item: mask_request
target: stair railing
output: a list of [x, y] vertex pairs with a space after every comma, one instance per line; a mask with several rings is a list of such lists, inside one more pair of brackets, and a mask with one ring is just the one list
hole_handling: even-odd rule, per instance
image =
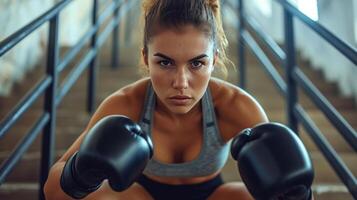
[[[59, 27], [59, 16], [64, 8], [70, 4], [74, 0], [63, 0], [46, 12], [2, 41], [0, 41], [0, 57], [10, 50], [29, 35], [40, 28], [44, 23], [49, 23], [49, 33], [47, 51], [47, 58], [46, 75], [29, 91], [26, 94], [0, 123], [0, 141], [43, 93], [44, 96], [43, 114], [37, 120], [32, 127], [17, 144], [7, 159], [0, 164], [0, 185], [4, 183], [6, 178], [18, 163], [21, 158], [40, 133], [42, 131], [41, 163], [39, 185], [39, 199], [44, 200], [43, 187], [54, 159], [56, 116], [56, 111], [58, 106], [78, 79], [88, 67], [89, 73], [88, 85], [87, 108], [88, 112], [93, 112], [95, 102], [96, 72], [96, 58], [101, 47], [111, 33], [113, 33], [112, 60], [112, 66], [118, 65], [118, 25], [121, 19], [134, 4], [137, 0], [114, 0], [108, 4], [102, 12], [98, 16], [98, 0], [93, 0], [92, 9], [92, 25], [84, 35], [64, 56], [62, 60], [59, 59], [59, 45], [58, 41]], [[90, 39], [90, 48], [83, 56], [67, 77], [61, 87], [57, 84], [59, 75], [79, 53]], [[109, 22], [103, 27], [103, 31], [99, 31], [103, 24], [109, 20]]]
[[[357, 182], [355, 177], [351, 171], [346, 165], [304, 109], [298, 102], [298, 95], [297, 90], [299, 86], [308, 96], [353, 149], [357, 152], [357, 133], [352, 127], [300, 69], [297, 65], [295, 55], [294, 28], [293, 19], [295, 18], [299, 20], [330, 44], [338, 51], [357, 66], [357, 50], [342, 40], [318, 23], [308, 17], [286, 0], [276, 0], [283, 9], [284, 17], [284, 26], [285, 48], [284, 50], [266, 33], [262, 29], [254, 18], [246, 14], [243, 8], [244, 0], [238, 0], [238, 18], [239, 22], [238, 31], [238, 49], [240, 77], [240, 87], [246, 88], [246, 74], [245, 47], [248, 46], [250, 51], [254, 54], [267, 74], [271, 77], [275, 85], [286, 101], [287, 124], [298, 134], [298, 123], [301, 123], [336, 173], [348, 189], [352, 196], [357, 199]], [[285, 71], [285, 81], [280, 75], [266, 54], [258, 44], [258, 40], [276, 58]], [[251, 33], [259, 39], [254, 39]], [[228, 0], [224, 3], [230, 3]]]

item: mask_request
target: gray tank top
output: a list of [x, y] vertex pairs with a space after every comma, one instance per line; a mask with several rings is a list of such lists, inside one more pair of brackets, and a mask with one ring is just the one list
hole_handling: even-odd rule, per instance
[[[211, 175], [221, 169], [225, 164], [227, 160], [229, 152], [229, 144], [224, 142], [221, 137], [217, 124], [214, 109], [211, 98], [210, 91], [207, 89], [201, 101], [203, 116], [203, 142], [202, 147], [198, 156], [195, 160], [181, 163], [163, 163], [152, 158], [148, 163], [144, 171], [144, 174], [157, 176], [174, 177], [195, 177]], [[145, 105], [139, 123], [143, 131], [147, 133], [150, 137], [153, 121], [153, 115], [155, 107], [155, 94], [150, 82], [149, 84], [146, 95]]]

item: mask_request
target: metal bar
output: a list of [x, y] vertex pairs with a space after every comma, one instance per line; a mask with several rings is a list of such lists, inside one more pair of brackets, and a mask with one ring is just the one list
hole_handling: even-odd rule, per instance
[[104, 43], [114, 28], [115, 24], [115, 19], [111, 19], [110, 21], [102, 32], [98, 35], [97, 44], [97, 48], [101, 48]]
[[[275, 42], [273, 38], [264, 32], [261, 28], [260, 24], [254, 18], [247, 15], [243, 15], [243, 21], [244, 27], [246, 27], [252, 30], [259, 39], [259, 40], [263, 42], [266, 47], [268, 47], [278, 61], [282, 64], [285, 62], [286, 57], [285, 53], [279, 45]], [[232, 3], [229, 1], [225, 1], [225, 3], [229, 6], [233, 7]], [[238, 16], [236, 14], [235, 17], [239, 17], [239, 13]], [[239, 25], [240, 20], [239, 18], [238, 24]], [[280, 66], [284, 67], [284, 65]]]
[[99, 28], [105, 21], [110, 15], [110, 14], [114, 12], [114, 11], [117, 6], [115, 3], [112, 3], [104, 10], [102, 15], [98, 16], [97, 24], [96, 25], [91, 27], [88, 31], [74, 46], [71, 50], [67, 53], [59, 64], [57, 68], [57, 72], [62, 72], [66, 67], [72, 60], [75, 56], [77, 56], [80, 51], [82, 48], [91, 37], [97, 32]]
[[114, 28], [115, 24], [118, 24], [121, 19], [129, 9], [133, 6], [136, 1], [134, 0], [133, 1], [129, 1], [129, 3], [127, 3], [121, 7], [120, 12], [119, 10], [119, 15], [115, 18], [111, 19], [111, 20], [107, 25], [103, 31], [98, 35], [97, 43], [97, 47], [98, 49], [103, 45], [105, 41], [108, 37]]
[[63, 71], [67, 66], [78, 54], [82, 49], [86, 43], [93, 35], [97, 30], [95, 27], [91, 27], [87, 33], [74, 45], [64, 57], [60, 63], [58, 65], [57, 69], [57, 73], [59, 73]]
[[295, 16], [305, 24], [308, 26], [329, 43], [333, 46], [347, 58], [356, 66], [357, 66], [357, 49], [351, 45], [350, 45], [339, 38], [325, 28], [317, 22], [308, 17], [297, 9], [297, 8], [287, 1], [285, 0], [276, 0], [286, 9], [283, 9], [289, 12], [293, 15]]
[[66, 78], [65, 83], [62, 87], [61, 90], [60, 88], [56, 97], [56, 101], [55, 104], [57, 108], [66, 94], [67, 94], [74, 84], [82, 74], [84, 71], [89, 65], [89, 64], [91, 61], [95, 56], [97, 52], [97, 51], [93, 49], [91, 49], [74, 69]]
[[288, 11], [284, 9], [284, 25], [285, 47], [286, 54], [285, 65], [285, 73], [287, 88], [286, 105], [287, 115], [287, 119], [289, 127], [298, 135], [298, 122], [294, 113], [294, 108], [298, 100], [297, 91], [297, 86], [295, 81], [292, 76], [293, 71], [296, 66], [294, 36], [293, 19], [292, 15]]
[[[95, 103], [96, 85], [96, 81], [97, 71], [95, 65], [96, 67], [96, 53], [93, 58], [90, 61], [88, 73], [88, 77], [87, 96], [87, 110], [90, 114], [94, 111]], [[97, 0], [93, 0], [92, 17], [92, 26], [97, 26], [98, 10], [98, 2]], [[92, 36], [90, 45], [91, 49], [96, 49], [97, 47], [97, 30]]]
[[116, 9], [120, 7], [121, 3], [122, 3], [126, 0], [120, 0], [120, 2], [117, 1], [119, 0], [114, 1], [116, 2], [111, 2], [109, 6], [108, 5], [102, 13], [104, 14], [101, 14], [98, 16], [97, 23], [100, 27], [107, 19], [109, 17], [114, 13]]
[[[98, 50], [103, 44], [105, 40], [113, 29], [115, 23], [121, 19], [122, 15], [119, 15], [118, 18], [114, 19], [111, 19], [111, 20], [101, 34], [97, 36], [97, 43], [95, 53], [97, 52], [97, 48]], [[56, 99], [56, 105], [58, 106], [60, 103], [62, 99], [67, 93], [72, 86], [72, 84], [68, 84], [67, 86], [63, 86], [63, 87]], [[87, 55], [87, 57], [83, 59], [85, 60], [90, 59], [92, 58], [90, 57], [94, 55]], [[95, 27], [96, 28], [90, 29], [93, 30], [97, 30], [98, 24], [100, 23], [98, 19], [98, 21]], [[77, 79], [72, 79], [71, 77], [71, 80], [73, 80], [74, 83]], [[101, 18], [102, 20], [105, 18]], [[113, 9], [115, 7], [114, 5]], [[86, 60], [85, 63], [87, 62]], [[87, 64], [89, 64], [88, 62]]]
[[243, 36], [243, 32], [245, 29], [244, 10], [243, 0], [239, 0], [238, 10], [239, 18], [239, 27], [238, 50], [239, 70], [240, 68], [239, 76], [239, 80], [240, 80], [239, 84], [242, 89], [246, 89], [246, 63], [245, 46]]
[[43, 187], [49, 173], [50, 168], [53, 162], [53, 157], [55, 145], [55, 138], [56, 116], [56, 111], [55, 100], [57, 81], [58, 77], [57, 76], [56, 69], [58, 62], [59, 53], [58, 34], [59, 15], [55, 15], [50, 21], [49, 28], [49, 40], [48, 44], [47, 65], [46, 71], [47, 75], [52, 77], [52, 81], [51, 85], [47, 89], [45, 95], [44, 109], [46, 113], [49, 113], [50, 117], [49, 122], [45, 125], [42, 141], [41, 155], [40, 182], [39, 195], [39, 199], [44, 200]]
[[36, 139], [40, 132], [49, 120], [49, 115], [48, 113], [44, 113], [37, 121], [33, 127], [25, 136], [16, 146], [14, 151], [11, 154], [3, 163], [0, 168], [0, 185], [4, 182], [9, 173], [10, 173], [26, 151], [33, 142]]
[[40, 95], [44, 93], [44, 92], [50, 84], [52, 80], [52, 78], [47, 76], [36, 85], [35, 88], [28, 92], [25, 97], [21, 100], [11, 112], [8, 116], [6, 116], [4, 121], [0, 124], [1, 129], [0, 130], [0, 139], [5, 136], [7, 132], [19, 119], [33, 104], [38, 98]]
[[329, 143], [321, 132], [313, 122], [313, 121], [304, 110], [300, 105], [296, 105], [294, 112], [295, 114], [315, 143], [321, 151], [327, 160], [334, 169], [337, 174], [345, 185], [346, 185], [353, 197], [357, 199], [357, 183], [356, 179], [353, 174], [338, 155], [338, 154]]
[[42, 15], [38, 17], [31, 22], [14, 33], [2, 41], [0, 43], [0, 57], [4, 54], [11, 49], [28, 35], [30, 34], [39, 27], [43, 24], [51, 19], [61, 11], [66, 5], [72, 1], [73, 0], [64, 0], [57, 4], [51, 9]]
[[[118, 67], [119, 59], [119, 50], [118, 45], [119, 39], [118, 41], [119, 33], [118, 24], [115, 24], [114, 27], [112, 35], [112, 41], [113, 39], [112, 46], [112, 56], [111, 54], [112, 62], [112, 67], [113, 69]], [[116, 18], [118, 17], [119, 11], [119, 7], [117, 7], [114, 12], [113, 17]], [[114, 1], [118, 4], [118, 0]]]
[[242, 36], [243, 41], [248, 45], [249, 49], [257, 58], [262, 65], [267, 74], [270, 75], [270, 76], [282, 95], [286, 98], [286, 93], [287, 87], [285, 82], [268, 58], [264, 53], [263, 51], [258, 45], [252, 37], [247, 31], [243, 31]]
[[352, 148], [357, 152], [357, 133], [343, 117], [339, 113], [330, 103], [324, 96], [304, 74], [300, 69], [296, 68], [293, 75], [294, 80], [300, 85], [315, 104], [325, 115], [329, 120], [336, 128], [342, 135]]
[[[271, 37], [262, 30], [260, 25], [258, 23], [253, 17], [245, 16], [245, 20], [246, 26], [247, 24], [249, 28], [252, 29], [256, 36], [264, 43], [266, 47], [268, 47], [278, 61], [282, 64], [285, 62], [286, 57], [285, 53], [279, 45], [274, 41], [272, 37]], [[280, 65], [283, 66], [285, 65]]]
[[57, 68], [57, 72], [62, 72], [66, 67], [79, 52], [88, 40], [97, 32], [99, 28], [105, 21], [110, 15], [112, 13], [116, 10], [115, 9], [118, 5], [114, 4], [116, 3], [112, 3], [104, 10], [102, 15], [98, 16], [97, 24], [96, 25], [91, 27], [87, 33], [77, 42], [71, 50], [67, 53], [59, 64]]

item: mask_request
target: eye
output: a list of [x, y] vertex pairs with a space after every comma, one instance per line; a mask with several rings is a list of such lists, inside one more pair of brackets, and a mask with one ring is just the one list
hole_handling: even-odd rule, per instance
[[162, 60], [158, 62], [159, 65], [163, 67], [168, 67], [172, 65], [172, 62], [168, 60]]
[[197, 69], [201, 68], [204, 64], [202, 61], [197, 61], [199, 60], [191, 62], [191, 64], [192, 68]]

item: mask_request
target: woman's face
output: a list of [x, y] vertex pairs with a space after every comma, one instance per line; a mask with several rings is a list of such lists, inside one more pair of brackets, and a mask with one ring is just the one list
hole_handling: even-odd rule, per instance
[[144, 59], [149, 71], [149, 75], [151, 79], [153, 87], [158, 98], [159, 106], [173, 114], [184, 114], [189, 112], [199, 101], [203, 95], [206, 89], [213, 70], [216, 57], [213, 42], [207, 34], [192, 26], [184, 26], [178, 30], [174, 29], [162, 30], [157, 33], [151, 38], [150, 42], [147, 46], [148, 48], [147, 55], [144, 54]]

